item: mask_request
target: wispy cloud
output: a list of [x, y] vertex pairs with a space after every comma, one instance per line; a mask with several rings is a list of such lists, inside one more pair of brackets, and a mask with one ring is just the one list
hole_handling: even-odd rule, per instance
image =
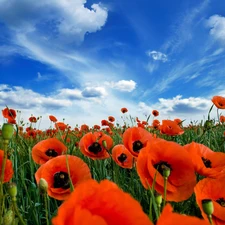
[[106, 85], [111, 88], [116, 89], [123, 92], [132, 92], [136, 87], [136, 82], [132, 80], [121, 80], [117, 82], [105, 82]]
[[224, 44], [225, 40], [225, 17], [218, 15], [214, 15], [210, 17], [207, 22], [207, 25], [210, 29], [210, 35], [214, 38], [219, 41], [223, 44]]
[[167, 55], [161, 52], [157, 51], [153, 50], [155, 51], [147, 51], [147, 53], [146, 54], [152, 58], [152, 59], [156, 61], [160, 61], [164, 62], [168, 61]]

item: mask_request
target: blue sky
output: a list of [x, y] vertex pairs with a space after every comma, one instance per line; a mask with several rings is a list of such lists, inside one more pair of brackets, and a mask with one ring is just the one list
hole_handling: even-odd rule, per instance
[[[103, 0], [99, 2], [95, 0], [41, 0], [37, 1], [23, 0], [0, 0], [0, 108], [7, 106], [21, 111], [20, 118], [26, 121], [31, 114], [35, 116], [42, 116], [41, 129], [49, 126], [48, 115], [53, 114], [61, 121], [63, 120], [73, 126], [85, 123], [90, 125], [99, 124], [104, 119], [111, 115], [116, 117], [117, 122], [121, 122], [121, 115], [120, 108], [127, 107], [131, 116], [143, 119], [155, 108], [161, 113], [159, 119], [171, 119], [178, 118], [195, 121], [203, 120], [211, 105], [211, 98], [215, 95], [225, 96], [225, 0], [173, 0], [169, 1], [163, 0]], [[214, 109], [211, 115], [216, 115]]]

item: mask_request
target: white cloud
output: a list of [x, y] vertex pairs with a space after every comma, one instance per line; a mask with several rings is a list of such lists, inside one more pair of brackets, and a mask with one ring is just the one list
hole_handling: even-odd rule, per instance
[[216, 39], [224, 43], [225, 39], [225, 17], [218, 15], [214, 15], [210, 17], [207, 22], [207, 25], [210, 29], [210, 35]]
[[152, 59], [156, 61], [160, 61], [164, 62], [168, 61], [167, 55], [161, 52], [157, 51], [147, 51], [147, 55], [151, 57]]
[[82, 93], [82, 91], [78, 89], [71, 89], [66, 88], [59, 90], [59, 92], [58, 97], [62, 98], [75, 99], [81, 99], [83, 98]]
[[136, 82], [135, 82], [132, 80], [121, 80], [117, 82], [105, 82], [105, 84], [111, 88], [116, 89], [123, 92], [132, 92], [136, 87]]
[[83, 93], [81, 93], [83, 97], [88, 98], [104, 97], [108, 94], [107, 93], [104, 87], [87, 87], [81, 92]]

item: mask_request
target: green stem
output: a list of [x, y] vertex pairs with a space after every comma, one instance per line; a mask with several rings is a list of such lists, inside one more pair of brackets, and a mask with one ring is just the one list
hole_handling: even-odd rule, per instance
[[69, 165], [68, 156], [66, 153], [66, 164], [68, 172], [69, 179], [70, 181], [70, 191], [72, 192], [74, 189], [73, 183], [71, 177]]
[[168, 178], [166, 177], [164, 177], [164, 192], [163, 205], [163, 209], [165, 206], [166, 202], [167, 188], [167, 182]]
[[44, 201], [45, 209], [46, 221], [46, 225], [47, 225], [51, 224], [49, 222], [49, 210], [48, 197], [46, 192], [44, 195]]
[[14, 210], [19, 219], [20, 223], [20, 224], [25, 225], [26, 225], [26, 224], [23, 219], [20, 213], [19, 212], [16, 202], [16, 200], [12, 200]]
[[211, 225], [215, 225], [214, 224], [212, 220], [212, 215], [207, 215], [209, 221]]

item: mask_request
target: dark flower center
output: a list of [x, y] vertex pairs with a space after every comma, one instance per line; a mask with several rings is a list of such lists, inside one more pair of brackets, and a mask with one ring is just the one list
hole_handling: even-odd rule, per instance
[[123, 153], [117, 158], [119, 162], [123, 163], [127, 158], [126, 154]]
[[170, 163], [169, 165], [168, 163], [164, 161], [160, 161], [160, 162], [153, 165], [153, 166], [163, 177], [163, 172], [165, 169], [169, 169], [172, 170], [171, 165], [170, 167]]
[[203, 157], [201, 157], [202, 160], [206, 168], [212, 168], [211, 163], [211, 161]]
[[223, 207], [225, 207], [225, 199], [224, 198], [220, 198], [215, 201], [218, 203]]
[[98, 142], [94, 142], [93, 144], [88, 147], [88, 150], [93, 153], [96, 154], [97, 154], [102, 151], [102, 147], [101, 146]]
[[54, 176], [54, 185], [53, 183], [54, 188], [59, 188], [68, 189], [70, 186], [70, 182], [69, 178], [68, 173], [60, 171], [60, 172], [55, 173]]
[[48, 149], [45, 153], [46, 155], [50, 157], [54, 157], [58, 156], [58, 153], [53, 149]]
[[142, 150], [143, 146], [143, 145], [141, 141], [140, 140], [136, 140], [138, 141], [133, 142], [133, 151], [135, 152], [139, 152], [141, 148]]
[[223, 106], [223, 103], [219, 102], [217, 103], [221, 106]]

